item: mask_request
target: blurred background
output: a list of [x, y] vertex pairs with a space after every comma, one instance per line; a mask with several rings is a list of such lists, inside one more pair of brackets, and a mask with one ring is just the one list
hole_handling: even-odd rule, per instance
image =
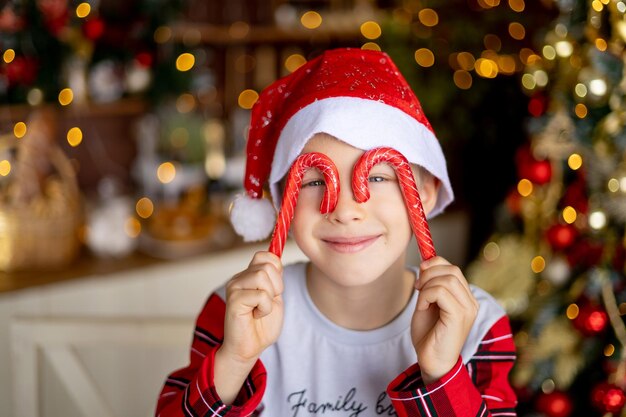
[[[151, 416], [165, 374], [184, 365], [195, 317], [209, 293], [248, 263], [253, 252], [268, 244], [243, 244], [227, 223], [230, 200], [241, 191], [247, 126], [251, 108], [263, 88], [328, 48], [345, 46], [389, 52], [419, 97], [445, 151], [457, 201], [430, 225], [438, 252], [464, 268], [471, 282], [491, 292], [511, 315], [519, 358], [511, 378], [520, 398], [519, 415], [531, 417], [606, 416], [626, 415], [626, 329], [625, 224], [626, 220], [626, 86], [623, 63], [626, 34], [626, 3], [622, 0], [225, 0], [0, 0], [0, 389], [0, 416]], [[283, 258], [287, 262], [303, 258], [291, 241]], [[417, 249], [411, 247], [411, 260], [417, 262]]]

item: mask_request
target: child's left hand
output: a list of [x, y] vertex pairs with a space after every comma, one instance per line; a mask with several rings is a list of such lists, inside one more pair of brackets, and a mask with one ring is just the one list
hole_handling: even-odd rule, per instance
[[427, 384], [439, 379], [451, 370], [456, 363], [478, 312], [479, 304], [471, 292], [468, 283], [460, 269], [438, 256], [423, 262], [420, 266], [420, 275], [415, 285], [419, 293], [415, 312], [413, 316], [411, 328], [412, 339], [418, 358], [423, 380]]

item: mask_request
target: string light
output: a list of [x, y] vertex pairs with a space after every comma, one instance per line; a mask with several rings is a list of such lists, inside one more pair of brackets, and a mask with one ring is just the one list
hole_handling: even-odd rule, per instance
[[146, 219], [152, 215], [154, 211], [154, 205], [152, 201], [147, 197], [142, 197], [137, 201], [135, 209], [139, 217]]
[[74, 128], [69, 129], [66, 136], [68, 144], [73, 147], [75, 147], [79, 146], [83, 139], [83, 135], [82, 130], [78, 127], [72, 127]]
[[584, 98], [587, 94], [587, 89], [586, 85], [582, 83], [577, 83], [574, 89], [574, 90], [577, 96], [581, 97], [579, 98]]
[[580, 103], [578, 103], [575, 107], [575, 114], [581, 119], [585, 118], [586, 117], [588, 113], [588, 109], [587, 108], [584, 104]]
[[19, 139], [23, 137], [24, 137], [27, 132], [27, 125], [23, 122], [17, 122], [14, 126], [13, 132], [14, 132], [15, 137]]
[[1, 176], [5, 177], [9, 175], [11, 171], [11, 165], [10, 161], [6, 160], [1, 160], [0, 163], [0, 176]]
[[466, 90], [470, 89], [473, 83], [473, 79], [471, 74], [467, 71], [463, 70], [456, 70], [453, 75], [453, 80], [456, 86], [461, 89]]
[[509, 0], [508, 4], [510, 8], [514, 11], [519, 13], [523, 12], [525, 8], [525, 4], [524, 0]]
[[610, 191], [614, 193], [620, 190], [620, 185], [619, 181], [615, 178], [611, 178], [608, 182], [607, 186], [609, 190]]
[[176, 169], [173, 163], [169, 162], [161, 163], [157, 169], [157, 177], [160, 182], [164, 184], [171, 183], [175, 179], [176, 175]]
[[533, 185], [531, 181], [527, 179], [521, 179], [518, 183], [517, 188], [518, 192], [521, 196], [526, 197], [528, 196], [532, 193], [533, 189]]
[[377, 43], [373, 42], [368, 42], [364, 44], [361, 47], [362, 50], [368, 50], [381, 51], [381, 49], [379, 45]]
[[568, 165], [573, 171], [580, 169], [582, 165], [583, 161], [582, 156], [576, 153], [572, 153], [568, 158]]
[[414, 57], [417, 64], [423, 67], [429, 67], [433, 66], [435, 62], [435, 58], [433, 52], [426, 48], [420, 48], [415, 52]]
[[478, 75], [484, 78], [495, 78], [497, 75], [499, 70], [497, 64], [493, 60], [484, 58], [479, 58], [475, 64], [475, 70]]
[[563, 218], [566, 223], [571, 224], [575, 222], [577, 217], [577, 213], [575, 209], [570, 206], [566, 206], [563, 210], [562, 214]]
[[80, 18], [84, 18], [88, 16], [89, 15], [91, 11], [91, 7], [89, 3], [85, 2], [83, 2], [78, 5], [76, 9], [76, 16]]
[[367, 39], [372, 40], [378, 39], [382, 34], [382, 30], [380, 26], [377, 22], [371, 21], [365, 21], [360, 27], [360, 31], [363, 36]]
[[300, 21], [303, 26], [308, 29], [315, 29], [322, 25], [322, 16], [318, 13], [314, 11], [306, 11], [301, 17]]
[[545, 58], [549, 60], [553, 60], [555, 59], [557, 54], [556, 51], [554, 47], [550, 45], [545, 45], [542, 49], [542, 54]]
[[14, 60], [16, 55], [14, 50], [12, 49], [7, 49], [3, 54], [3, 59], [6, 64], [10, 63]]
[[73, 91], [69, 88], [64, 88], [59, 92], [58, 99], [59, 103], [64, 106], [68, 105], [72, 102], [74, 97], [73, 95]]
[[508, 29], [509, 34], [513, 39], [518, 40], [523, 40], [527, 34], [523, 25], [517, 22], [513, 22], [509, 24]]
[[496, 260], [500, 255], [500, 247], [494, 242], [488, 242], [483, 249], [483, 255], [485, 259], [489, 262], [492, 262]]
[[132, 217], [131, 217], [126, 220], [124, 227], [124, 230], [127, 235], [128, 236], [132, 238], [137, 238], [141, 232], [141, 223], [136, 218]]
[[238, 104], [241, 108], [246, 109], [251, 109], [256, 101], [258, 100], [259, 94], [255, 91], [250, 89], [246, 89], [239, 94], [238, 100]]
[[606, 225], [606, 216], [603, 212], [599, 211], [593, 211], [589, 216], [589, 225], [594, 229], [598, 230], [604, 228]]
[[291, 54], [285, 61], [284, 67], [290, 72], [293, 72], [303, 65], [307, 62], [306, 59], [303, 55], [299, 54]]
[[181, 53], [176, 60], [176, 67], [178, 71], [184, 72], [188, 71], [193, 68], [193, 67], [195, 63], [195, 58], [193, 54], [189, 53]]
[[426, 8], [419, 11], [418, 16], [419, 21], [426, 27], [432, 27], [436, 26], [439, 22], [439, 17], [436, 11], [430, 8]]
[[538, 273], [542, 272], [545, 268], [546, 264], [545, 259], [541, 256], [536, 256], [532, 259], [531, 264], [531, 268], [534, 273]]
[[580, 310], [577, 304], [571, 304], [567, 307], [566, 312], [566, 316], [571, 320], [573, 320], [578, 317]]

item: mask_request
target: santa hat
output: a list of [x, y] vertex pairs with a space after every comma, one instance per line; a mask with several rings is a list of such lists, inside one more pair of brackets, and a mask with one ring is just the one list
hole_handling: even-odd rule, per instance
[[343, 48], [328, 51], [309, 61], [292, 73], [276, 81], [263, 91], [252, 109], [247, 148], [246, 170], [244, 180], [245, 196], [235, 200], [231, 213], [231, 221], [235, 229], [246, 241], [261, 240], [267, 237], [274, 228], [275, 209], [269, 201], [263, 198], [263, 189], [268, 184], [275, 205], [280, 206], [280, 182], [309, 139], [318, 133], [326, 133], [360, 149], [367, 150], [382, 146], [392, 147], [400, 152], [411, 162], [424, 168], [441, 181], [436, 204], [429, 217], [437, 215], [454, 199], [442, 150], [431, 126], [423, 112], [419, 101], [388, 55], [383, 52]]

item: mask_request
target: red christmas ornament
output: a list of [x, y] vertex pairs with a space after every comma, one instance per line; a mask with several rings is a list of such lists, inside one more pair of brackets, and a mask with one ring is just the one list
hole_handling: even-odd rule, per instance
[[619, 413], [626, 403], [626, 394], [619, 386], [605, 382], [597, 385], [592, 389], [591, 397], [593, 405], [603, 413]]
[[38, 70], [38, 61], [34, 58], [19, 56], [14, 58], [14, 60], [6, 65], [4, 70], [9, 86], [18, 85], [31, 85], [36, 81]]
[[574, 226], [571, 225], [555, 224], [548, 229], [546, 233], [546, 237], [549, 243], [555, 251], [562, 250], [567, 248], [571, 246], [575, 241], [578, 234]]
[[145, 68], [148, 68], [152, 66], [153, 61], [153, 57], [151, 53], [147, 51], [142, 51], [144, 52], [139, 52], [135, 57], [135, 61], [141, 66]]
[[545, 96], [541, 94], [536, 94], [528, 101], [528, 110], [531, 115], [535, 117], [538, 117], [545, 113], [547, 106], [547, 100]]
[[530, 180], [533, 184], [542, 185], [547, 183], [551, 180], [552, 174], [552, 167], [549, 160], [538, 160], [534, 158], [529, 147], [526, 146], [519, 149], [516, 156], [516, 163], [518, 171], [518, 175], [520, 179], [524, 178]]
[[537, 410], [549, 417], [568, 417], [571, 413], [573, 409], [572, 401], [568, 395], [559, 391], [554, 391], [548, 394], [542, 394], [537, 398], [536, 405]]
[[37, 5], [42, 14], [46, 26], [51, 33], [56, 36], [60, 34], [63, 28], [68, 24], [70, 15], [68, 5], [68, 0], [38, 0]]
[[586, 336], [594, 336], [604, 331], [608, 323], [608, 315], [604, 309], [598, 305], [588, 304], [581, 307], [577, 316], [573, 321], [574, 327]]
[[587, 187], [584, 174], [581, 169], [577, 178], [577, 179], [568, 186], [564, 193], [562, 201], [562, 206], [572, 206], [577, 212], [585, 214], [588, 212], [589, 203], [586, 188]]
[[97, 17], [85, 21], [82, 27], [83, 32], [86, 38], [94, 41], [100, 38], [103, 34], [105, 30], [105, 22], [101, 19]]
[[567, 257], [570, 265], [585, 268], [589, 268], [599, 264], [602, 259], [604, 250], [604, 246], [602, 243], [583, 238], [584, 239], [577, 239], [575, 243], [567, 250]]
[[521, 211], [521, 196], [517, 190], [518, 189], [512, 189], [506, 197], [505, 202], [506, 206], [510, 212], [514, 215], [519, 215]]

